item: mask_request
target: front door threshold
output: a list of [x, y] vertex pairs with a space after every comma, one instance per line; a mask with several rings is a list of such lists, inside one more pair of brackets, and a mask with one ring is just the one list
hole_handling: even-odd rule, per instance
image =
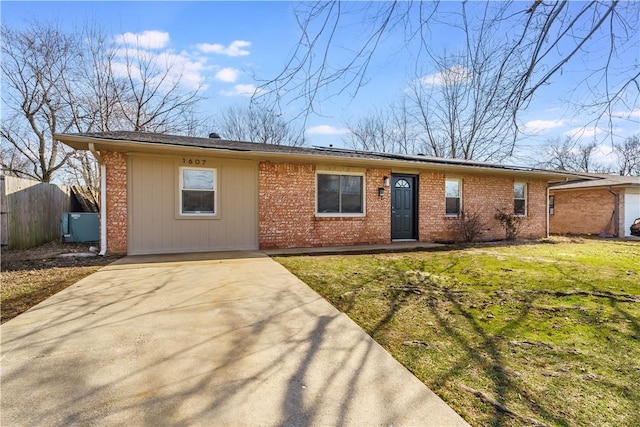
[[392, 243], [395, 242], [415, 242], [418, 240], [416, 239], [392, 239]]

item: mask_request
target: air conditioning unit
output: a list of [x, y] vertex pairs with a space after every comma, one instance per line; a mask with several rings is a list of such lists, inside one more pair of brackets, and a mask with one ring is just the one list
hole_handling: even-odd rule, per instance
[[66, 212], [61, 215], [61, 232], [63, 241], [68, 243], [75, 242], [95, 242], [99, 241], [99, 213], [71, 212]]

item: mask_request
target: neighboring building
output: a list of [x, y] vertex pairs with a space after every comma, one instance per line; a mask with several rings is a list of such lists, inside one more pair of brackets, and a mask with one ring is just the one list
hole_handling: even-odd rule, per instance
[[56, 135], [57, 139], [78, 150], [91, 150], [102, 164], [104, 205], [102, 219], [103, 245], [109, 252], [136, 254], [374, 244], [384, 244], [399, 240], [442, 241], [460, 240], [459, 226], [461, 212], [477, 213], [483, 220], [482, 240], [504, 239], [505, 232], [494, 216], [499, 208], [526, 217], [520, 237], [545, 238], [548, 230], [547, 188], [550, 181], [564, 181], [573, 175], [529, 168], [419, 156], [409, 156], [327, 148], [299, 148], [212, 139], [129, 132], [89, 134]]
[[635, 177], [597, 174], [585, 175], [582, 180], [567, 183], [552, 185], [549, 190], [550, 200], [550, 233], [555, 234], [587, 234], [626, 237], [630, 236], [630, 227], [634, 220], [640, 217], [640, 177]]

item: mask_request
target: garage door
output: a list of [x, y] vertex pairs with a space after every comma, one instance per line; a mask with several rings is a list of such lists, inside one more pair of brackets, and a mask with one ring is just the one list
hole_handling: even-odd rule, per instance
[[633, 189], [627, 188], [625, 191], [625, 211], [624, 216], [625, 220], [624, 229], [624, 236], [630, 236], [630, 227], [635, 219], [640, 217], [640, 189]]

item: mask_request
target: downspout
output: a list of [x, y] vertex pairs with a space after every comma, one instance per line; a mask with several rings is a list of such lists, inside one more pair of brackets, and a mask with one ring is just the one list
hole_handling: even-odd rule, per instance
[[549, 187], [547, 184], [546, 193], [546, 238], [549, 238], [550, 232], [550, 215], [549, 211], [550, 205], [549, 207], [550, 191]]
[[614, 196], [614, 210], [613, 215], [614, 213], [614, 237], [619, 237], [619, 193], [617, 193], [613, 191], [611, 186], [609, 186], [606, 190]]
[[95, 148], [94, 143], [89, 143], [89, 149], [100, 165], [100, 251], [98, 255], [105, 257], [107, 248], [106, 219], [106, 166], [102, 158]]

